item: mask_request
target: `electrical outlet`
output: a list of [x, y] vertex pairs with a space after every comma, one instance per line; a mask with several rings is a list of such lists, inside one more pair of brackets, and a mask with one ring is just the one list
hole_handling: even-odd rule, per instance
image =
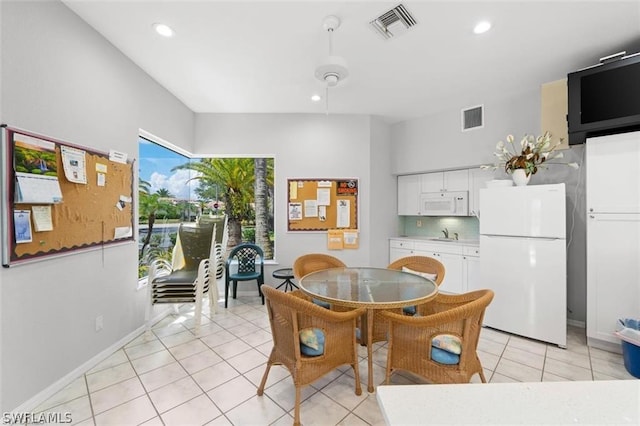
[[95, 331], [98, 332], [102, 330], [103, 328], [103, 316], [101, 315], [99, 316], [97, 316], [95, 320]]
[[421, 220], [417, 220], [416, 225], [418, 227], [422, 227], [422, 222]]

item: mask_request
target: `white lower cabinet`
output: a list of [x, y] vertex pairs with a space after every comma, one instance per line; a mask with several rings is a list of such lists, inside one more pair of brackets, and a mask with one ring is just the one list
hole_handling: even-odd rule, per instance
[[588, 214], [587, 219], [587, 336], [589, 345], [607, 348], [599, 342], [619, 345], [620, 339], [613, 334], [616, 329], [618, 318], [640, 318], [640, 214]]
[[480, 274], [480, 266], [479, 247], [465, 246], [464, 248], [463, 263], [463, 279], [466, 284], [465, 291], [471, 291], [483, 288], [487, 288], [481, 285]]
[[397, 260], [401, 258], [413, 255], [414, 242], [407, 240], [396, 240], [392, 239], [390, 242], [390, 246], [389, 263], [392, 263]]
[[400, 258], [408, 256], [425, 256], [434, 258], [438, 260], [444, 265], [446, 273], [443, 281], [439, 288], [444, 292], [453, 293], [463, 293], [468, 291], [469, 287], [469, 283], [475, 283], [479, 281], [479, 249], [477, 245], [469, 246], [463, 245], [462, 243], [448, 242], [437, 243], [435, 242], [426, 242], [422, 240], [400, 239], [390, 239], [389, 263], [391, 263]]

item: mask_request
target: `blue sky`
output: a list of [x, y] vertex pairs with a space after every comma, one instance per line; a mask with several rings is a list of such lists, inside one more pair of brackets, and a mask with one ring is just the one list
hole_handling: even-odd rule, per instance
[[153, 193], [162, 188], [166, 188], [175, 198], [185, 199], [189, 198], [189, 189], [192, 191], [191, 198], [195, 199], [198, 197], [193, 196], [193, 190], [198, 185], [197, 181], [188, 182], [192, 172], [188, 170], [183, 170], [171, 171], [173, 167], [186, 163], [190, 159], [161, 146], [139, 137], [139, 177], [143, 180], [149, 182], [151, 186], [151, 192]]

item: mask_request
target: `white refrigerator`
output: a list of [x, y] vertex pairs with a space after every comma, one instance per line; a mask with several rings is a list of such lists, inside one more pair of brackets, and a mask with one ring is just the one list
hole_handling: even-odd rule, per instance
[[481, 278], [478, 285], [483, 288], [491, 288], [495, 293], [494, 299], [485, 312], [484, 325], [504, 331], [566, 347], [567, 278], [566, 273], [566, 205], [564, 184], [515, 187], [487, 188], [480, 189], [480, 258]]

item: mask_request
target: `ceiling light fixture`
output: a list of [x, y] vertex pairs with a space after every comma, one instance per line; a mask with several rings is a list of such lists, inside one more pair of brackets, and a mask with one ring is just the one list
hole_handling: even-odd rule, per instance
[[346, 61], [343, 57], [333, 55], [332, 36], [333, 32], [340, 26], [340, 19], [335, 16], [328, 16], [323, 21], [323, 28], [329, 35], [329, 54], [320, 65], [317, 66], [315, 72], [315, 77], [326, 84], [326, 93], [325, 97], [326, 101], [326, 112], [328, 115], [328, 100], [329, 88], [337, 86], [342, 81], [347, 78], [349, 74]]
[[311, 96], [311, 100], [314, 102], [318, 102], [322, 99], [320, 95], [316, 94], [315, 94]]
[[167, 25], [166, 24], [158, 23], [153, 23], [152, 28], [160, 35], [168, 38], [173, 36], [175, 33], [173, 29]]
[[476, 34], [481, 34], [487, 32], [491, 27], [491, 23], [487, 21], [482, 21], [478, 23], [477, 23], [472, 31]]

